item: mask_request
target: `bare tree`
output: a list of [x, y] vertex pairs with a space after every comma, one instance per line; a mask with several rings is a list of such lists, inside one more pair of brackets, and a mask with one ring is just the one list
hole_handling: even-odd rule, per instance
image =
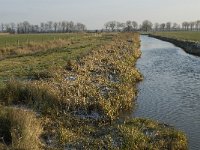
[[160, 24], [160, 28], [163, 32], [165, 29], [165, 23], [161, 23], [163, 24]]
[[190, 22], [189, 24], [191, 32], [192, 31], [193, 31], [195, 24], [195, 22]]
[[66, 22], [64, 21], [61, 22], [62, 32], [65, 32], [66, 24]]
[[53, 21], [43, 22], [39, 24], [41, 25], [37, 25], [31, 24], [27, 21], [23, 21], [25, 22], [16, 23], [18, 24], [13, 23], [9, 23], [3, 24], [3, 22], [0, 26], [0, 31], [3, 32], [5, 31], [11, 33], [17, 32], [18, 33], [40, 33], [38, 32], [45, 33], [43, 32], [48, 33], [53, 32], [54, 29], [54, 32], [67, 32], [71, 31], [71, 32], [76, 30], [77, 31], [85, 31], [87, 29], [85, 25], [81, 23], [77, 23], [75, 26], [74, 22], [70, 21], [72, 22], [65, 21], [59, 22], [51, 22]]
[[186, 30], [186, 26], [187, 22], [183, 22], [182, 25], [182, 29], [185, 30]]
[[132, 21], [132, 26], [134, 30], [137, 30], [138, 26], [138, 23], [136, 21]]
[[171, 22], [167, 22], [166, 24], [166, 28], [169, 32], [171, 29]]
[[28, 21], [24, 21], [23, 24], [24, 32], [27, 33], [29, 32], [30, 23]]
[[125, 24], [123, 23], [117, 22], [117, 26], [116, 24], [117, 28], [118, 32], [119, 31], [123, 29], [124, 27], [125, 29]]
[[124, 31], [129, 32], [133, 30], [132, 23], [129, 19], [127, 22], [126, 20], [126, 29], [125, 27]]
[[57, 29], [58, 27], [57, 32], [61, 32], [62, 30], [62, 22], [58, 22], [58, 26]]
[[10, 30], [10, 25], [9, 24], [5, 24], [6, 33], [7, 32], [11, 31]]
[[110, 27], [112, 31], [114, 31], [116, 26], [116, 21], [111, 21], [110, 23]]
[[106, 30], [109, 30], [109, 22], [108, 22], [104, 24]]
[[197, 20], [196, 23], [196, 30], [199, 31], [200, 31], [200, 20]]
[[76, 26], [77, 27], [76, 30], [79, 31], [84, 31], [85, 29], [85, 25], [81, 23], [77, 23]]
[[159, 29], [159, 25], [160, 27], [159, 23], [155, 23], [154, 25], [155, 31], [158, 31]]
[[4, 24], [2, 22], [1, 27], [1, 31], [4, 32]]
[[41, 32], [44, 32], [45, 28], [45, 23], [41, 22], [43, 23], [40, 23]]
[[185, 26], [185, 30], [187, 30], [188, 32], [190, 24], [187, 22], [183, 22], [184, 26]]
[[53, 23], [54, 28], [54, 32], [57, 32], [58, 23], [56, 22]]
[[32, 25], [32, 32], [34, 33], [38, 33], [39, 31], [39, 25]]
[[120, 31], [121, 25], [121, 23], [120, 22], [116, 22], [116, 27], [117, 31]]
[[15, 23], [10, 23], [11, 30], [14, 31], [15, 29]]
[[126, 20], [126, 25], [127, 27], [131, 27], [132, 25], [132, 23], [129, 19], [127, 22]]
[[66, 32], [69, 32], [70, 26], [70, 24], [67, 20], [65, 25], [67, 26], [65, 26], [66, 30]]
[[17, 33], [22, 33], [23, 31], [23, 27], [22, 23], [18, 23], [17, 26]]
[[52, 21], [48, 21], [48, 25], [49, 29], [48, 29], [51, 33], [53, 26], [53, 22]]
[[87, 29], [86, 25], [82, 24], [82, 31], [88, 30]]
[[142, 30], [146, 32], [148, 32], [152, 30], [152, 26], [153, 26], [152, 22], [148, 20], [144, 20], [146, 21], [143, 21], [142, 26]]
[[44, 32], [48, 32], [49, 30], [49, 24], [47, 23], [45, 23], [44, 28]]
[[75, 30], [75, 26], [73, 21], [70, 21], [69, 24], [69, 28], [70, 32], [71, 32]]
[[114, 31], [117, 26], [117, 22], [115, 21], [111, 21], [107, 22], [104, 26], [107, 28], [105, 29], [111, 29], [109, 30]]
[[173, 30], [177, 30], [179, 27], [180, 26], [176, 23], [173, 23], [172, 28]]

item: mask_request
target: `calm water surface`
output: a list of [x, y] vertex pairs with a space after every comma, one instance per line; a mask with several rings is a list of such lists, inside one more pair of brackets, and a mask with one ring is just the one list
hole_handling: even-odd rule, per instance
[[144, 81], [139, 84], [139, 93], [137, 101], [137, 107], [134, 116], [139, 117], [149, 118], [163, 122], [167, 123], [174, 126], [179, 129], [183, 130], [187, 135], [189, 142], [189, 148], [192, 150], [200, 150], [200, 57], [198, 57], [187, 54], [181, 49], [169, 43], [145, 36], [141, 36], [142, 45], [141, 49], [143, 54], [140, 60], [138, 61], [137, 66], [144, 76]]

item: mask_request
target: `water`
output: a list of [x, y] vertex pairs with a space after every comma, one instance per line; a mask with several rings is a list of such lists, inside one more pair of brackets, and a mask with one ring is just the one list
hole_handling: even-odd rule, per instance
[[144, 76], [144, 81], [139, 84], [139, 93], [137, 101], [137, 107], [134, 116], [139, 117], [149, 118], [170, 124], [181, 130], [185, 132], [188, 138], [189, 142], [189, 148], [192, 150], [200, 150], [200, 57], [193, 56], [186, 53], [181, 49], [173, 45], [173, 44], [145, 36], [141, 36], [142, 45], [141, 49], [143, 53], [141, 59], [138, 60], [137, 66]]

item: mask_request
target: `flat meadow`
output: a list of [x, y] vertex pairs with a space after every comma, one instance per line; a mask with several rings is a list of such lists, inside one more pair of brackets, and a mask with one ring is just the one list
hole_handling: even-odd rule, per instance
[[[93, 49], [98, 47], [101, 43], [102, 44], [106, 43], [110, 41], [113, 35], [101, 35], [101, 36], [94, 34], [43, 34], [39, 34], [31, 35], [25, 34], [27, 35], [0, 35], [0, 48], [5, 48], [3, 44], [6, 40], [8, 43], [8, 45], [13, 45], [9, 47], [12, 47], [16, 52], [20, 51], [20, 48], [15, 45], [17, 40], [19, 40], [22, 42], [23, 52], [20, 53], [10, 54], [6, 52], [11, 50], [7, 47], [1, 61], [0, 66], [0, 82], [2, 86], [2, 83], [12, 78], [18, 78], [19, 80], [24, 79], [28, 80], [32, 78], [36, 75], [49, 70], [55, 69], [57, 67], [65, 65], [66, 61], [70, 59], [75, 59], [84, 55], [85, 55]], [[27, 39], [35, 42], [34, 44], [36, 48], [41, 44], [44, 46], [40, 49], [34, 50], [30, 50], [33, 46], [27, 45]]]
[[157, 32], [153, 33], [153, 34], [165, 37], [167, 37], [181, 40], [192, 41], [200, 42], [200, 32], [183, 31], [176, 32], [171, 31], [173, 32]]

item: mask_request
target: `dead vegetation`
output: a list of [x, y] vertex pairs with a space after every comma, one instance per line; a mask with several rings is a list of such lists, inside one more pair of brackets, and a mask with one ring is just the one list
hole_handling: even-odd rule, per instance
[[[121, 112], [125, 111], [132, 110], [134, 106], [134, 101], [137, 95], [136, 84], [142, 80], [142, 76], [135, 67], [136, 60], [140, 57], [141, 53], [139, 47], [139, 34], [128, 34], [123, 33], [115, 36], [110, 44], [102, 45], [97, 49], [93, 50], [87, 55], [82, 58], [68, 61], [65, 66], [55, 69], [48, 78], [45, 78], [46, 74], [37, 80], [33, 80], [28, 82], [20, 82], [11, 80], [1, 91], [0, 99], [3, 106], [22, 106], [33, 110], [40, 114], [36, 119], [31, 112], [24, 115], [24, 109], [13, 109], [20, 113], [11, 113], [11, 117], [4, 121], [10, 125], [11, 120], [21, 125], [23, 132], [23, 137], [28, 136], [28, 132], [24, 131], [28, 128], [36, 131], [34, 137], [35, 149], [40, 149], [41, 143], [37, 140], [40, 136], [43, 140], [44, 148], [49, 149], [149, 149], [169, 148], [170, 145], [172, 149], [187, 149], [187, 142], [184, 134], [166, 126], [161, 125], [152, 121], [148, 121], [140, 119], [134, 119], [120, 122], [119, 116]], [[1, 142], [4, 146], [15, 148], [16, 146], [13, 142], [16, 137], [11, 134], [12, 130], [5, 129], [7, 137], [12, 141], [7, 143]], [[33, 127], [27, 118], [31, 121], [42, 120], [43, 133], [39, 123]], [[28, 143], [33, 142], [33, 139], [26, 137], [22, 143]], [[31, 149], [24, 144], [27, 149]], [[20, 116], [26, 116], [21, 119]], [[4, 137], [5, 133], [0, 136]]]
[[0, 49], [0, 59], [7, 57], [22, 55], [31, 54], [41, 51], [44, 51], [50, 49], [57, 48], [61, 48], [65, 46], [63, 45], [68, 45], [72, 44], [71, 41], [72, 40], [61, 39], [57, 39], [57, 40], [41, 42], [42, 43], [34, 42], [28, 42], [27, 45], [23, 45], [23, 46], [18, 45], [17, 47], [15, 46], [11, 46], [3, 48]]
[[0, 138], [1, 136], [0, 142], [4, 145], [2, 145], [1, 149], [13, 149], [11, 148], [18, 149], [42, 149], [42, 145], [40, 137], [42, 130], [41, 121], [37, 118], [35, 113], [29, 110], [22, 109], [14, 107], [4, 107], [0, 106], [1, 110], [0, 111], [0, 123], [1, 121], [0, 128]]

